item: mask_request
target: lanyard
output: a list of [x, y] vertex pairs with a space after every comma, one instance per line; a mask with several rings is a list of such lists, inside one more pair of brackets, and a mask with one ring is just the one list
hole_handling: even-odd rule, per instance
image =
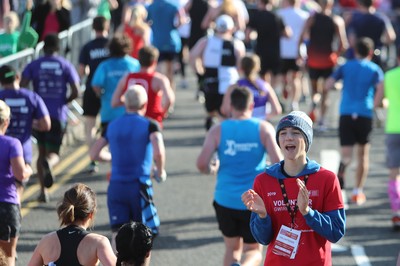
[[[289, 203], [287, 194], [285, 186], [284, 181], [283, 179], [279, 179], [280, 186], [285, 204], [291, 218], [292, 223], [291, 224], [292, 229], [295, 222], [295, 217], [298, 210], [297, 199], [295, 205], [292, 209]], [[308, 177], [310, 176], [306, 175], [305, 174], [304, 180], [306, 186], [308, 179]]]

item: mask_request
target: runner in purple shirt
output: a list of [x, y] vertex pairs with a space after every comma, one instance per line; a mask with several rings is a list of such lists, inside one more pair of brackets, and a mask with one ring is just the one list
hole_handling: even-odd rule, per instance
[[[24, 88], [19, 88], [19, 76], [15, 70], [11, 66], [3, 65], [0, 69], [0, 83], [3, 90], [0, 91], [0, 99], [4, 101], [10, 107], [12, 116], [6, 135], [17, 138], [21, 142], [23, 150], [23, 156], [25, 163], [31, 165], [32, 161], [32, 140], [31, 142], [32, 127], [39, 131], [49, 131], [51, 126], [50, 117], [46, 106], [41, 97], [36, 93]], [[17, 187], [20, 198], [22, 197], [23, 188], [24, 184], [19, 184], [17, 180]]]
[[8, 260], [8, 265], [15, 265], [15, 261], [16, 247], [21, 224], [20, 201], [15, 184], [15, 178], [21, 182], [27, 180], [32, 173], [32, 168], [24, 163], [23, 157], [22, 146], [19, 140], [9, 136], [5, 136], [5, 133], [10, 123], [10, 109], [4, 101], [0, 100], [0, 184], [0, 249], [4, 250]]
[[[49, 111], [51, 122], [51, 128], [49, 132], [33, 131], [38, 143], [39, 153], [37, 164], [37, 169], [41, 187], [41, 193], [38, 200], [41, 202], [48, 202], [49, 198], [46, 189], [52, 186], [54, 179], [51, 169], [59, 162], [59, 153], [67, 123], [68, 103], [75, 99], [78, 95], [78, 90], [80, 82], [79, 76], [74, 66], [67, 60], [57, 54], [59, 50], [59, 40], [57, 34], [50, 34], [45, 37], [44, 43], [44, 56], [37, 59], [28, 64], [22, 72], [21, 87], [27, 87], [32, 80], [34, 90], [44, 101]], [[71, 92], [68, 96], [68, 84]]]

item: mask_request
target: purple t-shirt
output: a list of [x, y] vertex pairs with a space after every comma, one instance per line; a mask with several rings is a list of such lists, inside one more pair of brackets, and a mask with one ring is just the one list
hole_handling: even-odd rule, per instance
[[49, 111], [50, 117], [63, 122], [67, 122], [67, 113], [68, 109], [66, 100], [67, 98], [68, 84], [80, 83], [79, 76], [74, 66], [66, 59], [60, 56], [44, 56], [33, 61], [26, 66], [22, 73], [22, 77], [32, 81], [34, 90], [44, 101]]
[[32, 130], [32, 123], [33, 119], [40, 119], [49, 114], [47, 107], [41, 97], [36, 93], [21, 87], [19, 90], [7, 89], [0, 91], [0, 99], [4, 101], [11, 109], [11, 119], [10, 124], [7, 130], [6, 135], [19, 139], [22, 144], [25, 163], [32, 163], [32, 143], [30, 139]]
[[0, 135], [0, 197], [0, 202], [3, 202], [15, 204], [19, 204], [18, 199], [15, 183], [15, 179], [12, 170], [11, 163], [11, 159], [16, 157], [23, 156], [22, 146], [19, 140], [15, 138], [8, 136]]

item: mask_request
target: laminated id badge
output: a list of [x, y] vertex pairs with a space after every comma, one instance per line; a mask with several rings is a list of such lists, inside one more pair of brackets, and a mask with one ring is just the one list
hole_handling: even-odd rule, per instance
[[272, 252], [277, 255], [287, 257], [291, 259], [294, 259], [297, 252], [298, 247], [301, 233], [301, 231], [282, 225], [276, 239]]

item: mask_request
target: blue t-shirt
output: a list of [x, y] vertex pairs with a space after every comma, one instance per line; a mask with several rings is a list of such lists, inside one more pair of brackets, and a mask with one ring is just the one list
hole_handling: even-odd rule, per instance
[[95, 72], [92, 81], [92, 87], [98, 87], [102, 88], [101, 101], [101, 107], [100, 112], [101, 118], [101, 122], [109, 122], [118, 117], [122, 116], [125, 112], [125, 108], [121, 107], [113, 108], [111, 105], [112, 96], [121, 78], [126, 74], [130, 72], [137, 72], [140, 70], [140, 66], [139, 61], [129, 56], [125, 56], [123, 57], [115, 58], [115, 57], [107, 59], [99, 64]]
[[360, 12], [356, 10], [352, 15], [351, 20], [347, 28], [349, 33], [354, 33], [357, 38], [368, 37], [372, 39], [376, 48], [380, 49], [383, 45], [381, 39], [382, 36], [385, 30], [385, 21], [383, 15], [379, 15], [378, 13], [373, 14]]
[[32, 123], [33, 119], [40, 119], [50, 114], [42, 98], [36, 93], [26, 89], [21, 88], [17, 90], [11, 89], [7, 89], [0, 91], [0, 99], [4, 101], [11, 109], [11, 121], [6, 133], [8, 135], [17, 138], [22, 143], [23, 149], [24, 159], [26, 163], [32, 163], [32, 143], [30, 139], [32, 131]]
[[363, 117], [372, 118], [373, 114], [375, 87], [378, 83], [383, 82], [384, 76], [382, 69], [376, 64], [368, 60], [358, 60], [356, 59], [347, 61], [344, 65], [340, 66], [331, 76], [336, 80], [343, 79], [342, 97], [340, 105], [340, 115], [349, 115], [356, 114]]
[[50, 117], [62, 122], [66, 122], [68, 109], [67, 104], [67, 98], [68, 84], [79, 84], [80, 80], [79, 76], [73, 64], [61, 56], [54, 55], [50, 56], [45, 56], [33, 61], [26, 66], [22, 73], [23, 78], [32, 81], [34, 90], [44, 101], [49, 111]]
[[129, 182], [143, 178], [149, 178], [151, 170], [151, 166], [153, 161], [153, 148], [150, 139], [150, 134], [156, 131], [160, 131], [158, 124], [155, 121], [134, 113], [130, 114], [126, 114], [116, 119], [109, 124], [105, 137], [109, 143], [109, 147], [112, 158], [112, 170], [111, 181], [122, 181]]
[[15, 204], [19, 204], [15, 183], [15, 179], [12, 170], [11, 163], [11, 159], [18, 157], [23, 156], [22, 146], [19, 140], [15, 138], [8, 136], [0, 135], [0, 197], [0, 202], [10, 203]]
[[266, 153], [265, 148], [262, 144], [260, 137], [260, 120], [255, 118], [244, 120], [226, 120], [221, 123], [221, 134], [220, 143], [218, 149], [218, 157], [220, 161], [220, 166], [218, 171], [216, 187], [214, 196], [217, 203], [222, 206], [238, 210], [245, 210], [246, 206], [242, 203], [241, 198], [242, 193], [248, 189], [252, 188], [255, 177], [265, 169], [266, 165]]
[[152, 44], [161, 52], [179, 53], [181, 47], [181, 41], [179, 33], [177, 29], [174, 25], [174, 21], [180, 7], [172, 3], [165, 0], [157, 0], [148, 6], [148, 15], [147, 19], [152, 22], [151, 26], [153, 35], [152, 38]]

